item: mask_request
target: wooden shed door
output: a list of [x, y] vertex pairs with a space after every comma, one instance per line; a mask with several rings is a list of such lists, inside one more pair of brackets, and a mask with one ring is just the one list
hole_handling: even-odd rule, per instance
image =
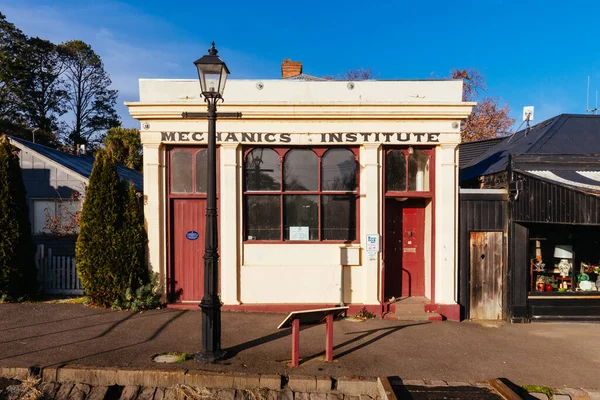
[[470, 319], [482, 319], [493, 320], [502, 318], [502, 272], [503, 268], [502, 251], [502, 232], [470, 232]]
[[202, 299], [204, 292], [204, 251], [205, 247], [206, 199], [174, 199], [172, 210], [173, 235], [172, 239], [173, 251], [173, 275], [175, 294], [175, 301], [194, 301], [198, 302]]

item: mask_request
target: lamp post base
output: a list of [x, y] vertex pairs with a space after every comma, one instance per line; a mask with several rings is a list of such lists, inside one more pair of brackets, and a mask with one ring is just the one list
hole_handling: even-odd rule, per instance
[[205, 364], [209, 364], [214, 363], [221, 360], [225, 358], [226, 352], [224, 351], [217, 351], [219, 352], [206, 353], [202, 353], [202, 352], [195, 354], [194, 359], [200, 362]]

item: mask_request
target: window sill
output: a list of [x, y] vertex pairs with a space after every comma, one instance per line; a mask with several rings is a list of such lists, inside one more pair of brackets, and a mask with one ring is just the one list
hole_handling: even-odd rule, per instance
[[[360, 241], [345, 241], [339, 240], [333, 241], [320, 241], [316, 240], [312, 241], [295, 241], [287, 240], [283, 241], [277, 240], [247, 240], [242, 242], [245, 244], [299, 244], [328, 245], [346, 245], [349, 247], [360, 247]], [[339, 246], [342, 247], [347, 247], [345, 246]]]
[[396, 197], [417, 198], [429, 198], [433, 197], [433, 195], [431, 191], [421, 191], [401, 192], [388, 191], [384, 193], [386, 197]]

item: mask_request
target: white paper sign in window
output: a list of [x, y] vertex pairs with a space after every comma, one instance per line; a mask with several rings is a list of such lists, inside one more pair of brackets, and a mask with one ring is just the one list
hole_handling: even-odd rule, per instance
[[290, 240], [309, 240], [309, 227], [307, 226], [292, 226], [288, 229], [290, 229], [290, 234], [289, 236]]

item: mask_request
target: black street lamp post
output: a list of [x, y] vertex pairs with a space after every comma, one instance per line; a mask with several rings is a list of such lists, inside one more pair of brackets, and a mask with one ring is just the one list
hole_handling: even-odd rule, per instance
[[[205, 363], [211, 363], [223, 358], [224, 353], [221, 349], [221, 303], [218, 293], [218, 236], [216, 190], [216, 137], [217, 101], [224, 100], [222, 96], [229, 71], [226, 65], [218, 56], [213, 42], [207, 54], [193, 63], [197, 66], [202, 94], [208, 105], [208, 147], [206, 224], [205, 237], [204, 272], [204, 294], [200, 304], [202, 311], [202, 350], [194, 358]], [[189, 115], [184, 113], [184, 118]]]

